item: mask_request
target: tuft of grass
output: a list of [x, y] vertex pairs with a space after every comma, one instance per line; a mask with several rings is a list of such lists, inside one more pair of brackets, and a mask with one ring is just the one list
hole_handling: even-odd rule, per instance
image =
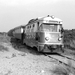
[[55, 67], [55, 69], [51, 72], [55, 75], [69, 75], [69, 74], [68, 70], [67, 70], [63, 68], [58, 66], [59, 67]]
[[53, 75], [75, 75], [75, 69], [74, 69], [72, 64], [71, 61], [68, 60], [68, 64], [69, 66], [64, 65], [63, 67], [61, 66], [56, 66], [52, 71]]
[[0, 44], [0, 51], [8, 51], [8, 48], [3, 46], [3, 45]]
[[24, 56], [28, 55], [25, 53], [19, 53], [18, 55]]
[[9, 43], [11, 39], [7, 34], [8, 33], [0, 33], [0, 42], [2, 42]]
[[5, 75], [10, 75], [12, 72], [10, 69]]
[[12, 55], [12, 58], [17, 56], [16, 55], [14, 52]]

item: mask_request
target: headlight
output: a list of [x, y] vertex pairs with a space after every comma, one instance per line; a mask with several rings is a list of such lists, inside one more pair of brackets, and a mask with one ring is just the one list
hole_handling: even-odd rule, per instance
[[45, 41], [50, 41], [51, 37], [52, 36], [48, 33], [50, 32], [45, 32]]
[[63, 39], [61, 37], [57, 39], [60, 41]]
[[62, 24], [62, 21], [60, 21], [59, 24]]
[[48, 41], [49, 41], [49, 37], [45, 37], [45, 40]]

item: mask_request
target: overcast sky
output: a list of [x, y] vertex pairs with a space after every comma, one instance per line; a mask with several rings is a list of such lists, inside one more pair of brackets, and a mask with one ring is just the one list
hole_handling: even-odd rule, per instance
[[5, 32], [6, 30], [6, 32], [15, 27], [22, 25], [27, 24], [27, 23], [30, 19], [39, 17], [49, 15], [54, 15], [56, 17], [61, 18], [59, 19], [63, 20], [63, 27], [66, 29], [75, 29], [75, 0], [0, 0], [0, 31]]

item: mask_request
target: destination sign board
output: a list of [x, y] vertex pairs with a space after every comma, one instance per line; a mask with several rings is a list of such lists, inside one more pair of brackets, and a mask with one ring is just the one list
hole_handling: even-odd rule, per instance
[[56, 21], [46, 20], [42, 22], [47, 23], [53, 23], [58, 24], [60, 22]]

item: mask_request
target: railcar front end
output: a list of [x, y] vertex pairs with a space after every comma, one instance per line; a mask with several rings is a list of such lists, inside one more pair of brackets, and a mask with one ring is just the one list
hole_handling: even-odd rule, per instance
[[[39, 26], [39, 31], [38, 31], [38, 49], [39, 51], [46, 52], [49, 51], [52, 52], [53, 50], [56, 50], [56, 49], [62, 49], [63, 46], [65, 45], [63, 44], [63, 27], [62, 27], [62, 21], [50, 21], [50, 20], [46, 20], [47, 22], [44, 22], [45, 20], [44, 20], [43, 23]], [[49, 22], [48, 22], [49, 21]]]

